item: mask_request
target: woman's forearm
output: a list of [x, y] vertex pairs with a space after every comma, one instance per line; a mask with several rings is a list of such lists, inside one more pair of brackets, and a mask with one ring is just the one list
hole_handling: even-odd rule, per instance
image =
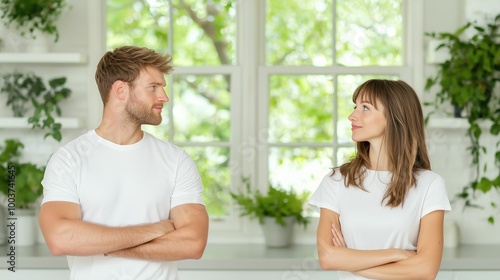
[[349, 271], [353, 272], [383, 265], [403, 260], [408, 258], [415, 254], [414, 252], [397, 249], [367, 250], [357, 250], [325, 244], [317, 246], [319, 247], [319, 260], [322, 268], [328, 270], [336, 270]]

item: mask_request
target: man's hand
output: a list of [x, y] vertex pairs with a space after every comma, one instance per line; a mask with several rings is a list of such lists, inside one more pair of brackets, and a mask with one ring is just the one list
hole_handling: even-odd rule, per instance
[[172, 220], [165, 220], [157, 223], [157, 224], [161, 230], [164, 234], [167, 234], [175, 230], [176, 229], [174, 224]]
[[194, 203], [192, 204], [185, 204], [177, 206], [172, 209], [170, 214], [173, 221], [169, 220], [165, 220], [154, 224], [158, 230], [168, 231], [167, 233], [155, 239], [135, 247], [128, 248], [111, 252], [107, 255], [118, 257], [146, 259], [149, 260], [162, 260], [173, 261], [185, 259], [199, 259], [203, 254], [206, 244], [208, 236], [208, 215], [204, 205]]

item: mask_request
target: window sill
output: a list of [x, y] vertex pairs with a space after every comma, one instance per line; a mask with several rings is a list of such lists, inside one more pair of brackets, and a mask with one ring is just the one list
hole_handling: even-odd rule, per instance
[[[297, 244], [287, 248], [266, 248], [264, 244], [239, 243], [235, 244], [207, 244], [204, 256], [199, 260], [185, 260], [177, 262], [180, 270], [289, 270], [293, 267], [301, 267], [305, 262], [316, 262], [316, 248], [314, 244], [301, 245]], [[463, 245], [456, 248], [445, 248], [440, 270], [500, 270], [500, 244], [483, 245]], [[68, 269], [67, 261], [65, 256], [52, 256], [45, 244], [38, 244], [34, 246], [17, 247], [17, 259], [22, 260], [17, 268], [30, 269]], [[7, 245], [1, 245], [0, 250], [0, 269], [8, 268], [7, 257]], [[311, 270], [320, 270], [319, 266], [311, 265]]]

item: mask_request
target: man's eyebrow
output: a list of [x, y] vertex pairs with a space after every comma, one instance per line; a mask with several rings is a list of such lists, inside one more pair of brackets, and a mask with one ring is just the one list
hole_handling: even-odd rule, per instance
[[166, 84], [158, 82], [151, 82], [147, 84], [149, 85], [153, 85], [166, 86]]

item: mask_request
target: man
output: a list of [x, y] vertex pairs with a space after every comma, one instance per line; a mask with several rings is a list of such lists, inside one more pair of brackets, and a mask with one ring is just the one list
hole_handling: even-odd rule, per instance
[[206, 245], [208, 232], [208, 216], [201, 197], [203, 186], [197, 169], [192, 159], [179, 147], [160, 140], [141, 130], [141, 124], [159, 125], [162, 119], [161, 113], [163, 104], [169, 100], [164, 90], [166, 83], [164, 75], [172, 71], [171, 59], [146, 48], [125, 46], [106, 53], [99, 62], [95, 77], [104, 105], [103, 119], [99, 126], [62, 147], [49, 160], [43, 181], [44, 193], [39, 219], [40, 225], [48, 246], [54, 255], [68, 255], [68, 262], [72, 279], [177, 279], [176, 260], [201, 258]]

